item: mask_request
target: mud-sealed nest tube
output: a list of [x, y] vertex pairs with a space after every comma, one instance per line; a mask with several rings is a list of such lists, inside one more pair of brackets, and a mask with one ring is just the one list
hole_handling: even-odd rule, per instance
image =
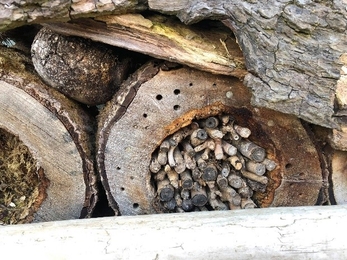
[[266, 172], [276, 169], [276, 164], [273, 160], [266, 158], [266, 150], [248, 139], [251, 133], [249, 128], [238, 125], [232, 115], [222, 114], [218, 116], [212, 116], [202, 120], [193, 121], [190, 125], [182, 128], [166, 138], [154, 152], [149, 166], [156, 191], [159, 211], [170, 212], [187, 212], [191, 211], [241, 209], [258, 207], [252, 198], [254, 192], [265, 192], [268, 180]]

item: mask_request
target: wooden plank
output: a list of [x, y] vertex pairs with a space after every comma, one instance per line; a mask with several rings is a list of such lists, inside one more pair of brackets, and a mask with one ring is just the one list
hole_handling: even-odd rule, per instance
[[158, 15], [127, 14], [125, 15], [112, 15], [99, 17], [94, 19], [76, 20], [67, 24], [61, 23], [46, 24], [50, 29], [63, 34], [79, 36], [149, 55], [154, 57], [180, 63], [195, 68], [217, 74], [231, 75], [242, 79], [246, 74], [244, 59], [232, 31], [219, 22], [210, 21], [207, 26], [188, 26], [181, 23], [177, 18]]
[[198, 212], [183, 214], [148, 215], [129, 217], [112, 217], [104, 218], [41, 223], [0, 227], [0, 247], [3, 252], [9, 252], [14, 259], [78, 259], [207, 259], [347, 259], [347, 248], [346, 244], [347, 234], [343, 231], [347, 214], [347, 206], [327, 206], [323, 207], [272, 208], [228, 211]]

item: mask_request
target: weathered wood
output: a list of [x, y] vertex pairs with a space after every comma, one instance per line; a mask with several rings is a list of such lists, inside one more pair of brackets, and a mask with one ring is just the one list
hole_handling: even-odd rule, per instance
[[49, 183], [45, 191], [47, 195], [34, 215], [33, 222], [69, 219], [77, 218], [81, 216], [90, 216], [97, 200], [96, 181], [93, 163], [91, 141], [91, 134], [94, 129], [93, 123], [88, 115], [81, 107], [58, 92], [45, 86], [35, 73], [30, 59], [25, 56], [10, 49], [1, 47], [0, 53], [0, 128], [5, 130], [17, 136], [28, 147], [37, 163], [37, 168], [43, 169], [43, 175], [48, 179]]
[[253, 134], [252, 141], [265, 149], [269, 159], [274, 160], [279, 166], [269, 174], [269, 183], [267, 192], [257, 197], [258, 202], [262, 207], [276, 206], [312, 205], [316, 203], [322, 180], [320, 165], [316, 150], [299, 121], [293, 117], [277, 112], [252, 107], [249, 103], [250, 95], [247, 88], [234, 78], [211, 74], [187, 68], [183, 68], [167, 71], [160, 70], [160, 65], [149, 63], [135, 73], [132, 78], [123, 83], [119, 92], [106, 106], [100, 115], [97, 138], [97, 165], [112, 208], [118, 213], [125, 215], [156, 213], [157, 210], [153, 204], [156, 195], [149, 169], [151, 155], [162, 142], [166, 138], [181, 128], [187, 126], [195, 119], [205, 118], [223, 113], [231, 114], [240, 125], [248, 126]]
[[49, 0], [35, 0], [31, 1], [2, 1], [0, 4], [0, 31], [6, 30], [30, 23], [40, 23], [46, 21], [67, 21], [76, 18], [85, 16], [90, 17], [94, 17], [101, 14], [111, 14], [109, 13], [119, 14], [142, 11], [148, 8], [146, 7], [145, 1], [119, 0], [115, 1], [107, 0], [98, 1], [90, 0], [76, 0], [72, 1], [68, 0], [59, 0], [55, 1]]
[[184, 214], [173, 214], [124, 217], [116, 217], [55, 222], [0, 227], [0, 236], [5, 239], [0, 240], [0, 247], [10, 253], [14, 259], [34, 258], [39, 259], [77, 259], [81, 258], [92, 259], [224, 259], [297, 259], [345, 259], [347, 255], [346, 239], [347, 235], [344, 231], [347, 206], [327, 206], [325, 207], [312, 207], [253, 209], [231, 211], [199, 212]]
[[279, 1], [274, 0], [266, 1], [226, 1], [222, 0], [208, 1], [180, 0], [164, 5], [159, 0], [149, 0], [149, 7], [153, 10], [177, 15], [184, 23], [194, 23], [207, 18], [224, 20], [225, 25], [232, 29], [244, 54], [247, 69], [250, 73], [245, 77], [245, 84], [252, 90], [253, 96], [252, 101], [254, 105], [265, 107], [292, 114], [316, 124], [332, 128], [344, 125], [346, 104], [344, 98], [334, 96], [339, 82], [342, 87], [344, 79], [340, 73], [345, 67], [347, 38], [346, 30], [347, 20], [347, 11], [345, 7], [345, 1], [324, 2], [308, 1], [303, 2]]
[[127, 15], [116, 15], [102, 16], [95, 19], [81, 20], [72, 21], [68, 24], [62, 23], [58, 23], [46, 24], [47, 27], [59, 33], [80, 36], [119, 47], [143, 53], [158, 58], [176, 62], [199, 69], [217, 74], [232, 75], [240, 78], [244, 77], [246, 73], [243, 56], [231, 31], [219, 22], [211, 22], [207, 25], [200, 26], [187, 26], [179, 22], [177, 18], [158, 15], [125, 14]]
[[337, 205], [346, 204], [347, 204], [347, 152], [345, 151], [337, 151], [337, 150], [331, 153], [331, 180], [332, 184], [333, 198], [335, 201]]

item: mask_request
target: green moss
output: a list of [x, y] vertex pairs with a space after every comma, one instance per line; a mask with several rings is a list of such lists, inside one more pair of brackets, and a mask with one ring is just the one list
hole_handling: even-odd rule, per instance
[[37, 206], [37, 201], [40, 196], [40, 177], [38, 171], [36, 162], [28, 148], [18, 137], [0, 128], [0, 223], [10, 224], [23, 223], [30, 221], [35, 207]]

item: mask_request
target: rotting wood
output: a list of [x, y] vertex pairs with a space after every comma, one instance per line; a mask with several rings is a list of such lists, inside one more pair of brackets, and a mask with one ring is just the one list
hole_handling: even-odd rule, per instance
[[0, 31], [6, 30], [30, 23], [41, 23], [45, 21], [68, 21], [71, 19], [75, 19], [79, 17], [93, 17], [102, 14], [111, 14], [109, 13], [120, 14], [143, 11], [147, 9], [146, 1], [119, 0], [115, 1], [107, 0], [76, 0], [72, 1], [68, 0], [59, 0], [55, 1], [47, 0], [35, 0], [31, 1], [2, 1], [0, 4]]
[[341, 225], [346, 218], [347, 206], [322, 206], [318, 207], [270, 208], [229, 211], [197, 212], [182, 214], [151, 215], [127, 217], [112, 217], [92, 219], [64, 221], [0, 227], [0, 236], [7, 239], [2, 239], [0, 243], [2, 248], [6, 248], [15, 259], [35, 258], [40, 259], [56, 258], [61, 259], [81, 258], [124, 259], [188, 259], [231, 259], [250, 259], [255, 257], [262, 259], [296, 259], [299, 254], [301, 259], [347, 259], [346, 232], [341, 232]]
[[157, 15], [125, 14], [127, 15], [114, 15], [104, 16], [93, 19], [76, 20], [69, 23], [52, 23], [46, 24], [47, 27], [59, 33], [80, 36], [119, 47], [143, 53], [154, 57], [179, 63], [216, 74], [231, 75], [242, 79], [246, 74], [243, 56], [230, 29], [219, 22], [210, 21], [207, 25], [197, 26], [187, 26], [183, 24], [176, 18]]
[[94, 130], [94, 125], [89, 116], [81, 107], [58, 92], [47, 87], [34, 72], [33, 66], [30, 59], [22, 54], [8, 48], [0, 47], [0, 93], [0, 128], [18, 137], [28, 147], [37, 163], [37, 167], [41, 169], [42, 173], [48, 180], [49, 184], [45, 191], [47, 195], [31, 220], [35, 222], [69, 219], [83, 217], [90, 217], [95, 206], [98, 196], [96, 188], [96, 179], [92, 157], [91, 134]]
[[42, 28], [35, 37], [31, 49], [31, 55], [34, 66], [37, 72], [44, 81], [51, 87], [56, 89], [68, 97], [87, 105], [92, 106], [103, 104], [110, 100], [117, 90], [121, 82], [125, 80], [132, 69], [137, 64], [132, 57], [133, 55], [125, 50], [113, 48], [107, 45], [90, 41], [86, 39], [78, 37], [67, 37], [50, 30], [47, 28]]
[[295, 115], [309, 122], [331, 128], [337, 128], [346, 124], [345, 106], [345, 97], [338, 95], [344, 91], [339, 86], [345, 85], [346, 50], [347, 40], [346, 28], [347, 24], [347, 11], [343, 0], [331, 2], [319, 1], [297, 2], [272, 0], [268, 1], [246, 1], [242, 0], [234, 1], [223, 0], [215, 1], [179, 0], [166, 5], [157, 0], [148, 0], [149, 9], [165, 13], [174, 14], [183, 22], [187, 24], [195, 23], [205, 19], [214, 19], [223, 20], [224, 24], [233, 30], [244, 55], [247, 69], [250, 73], [245, 77], [245, 83], [253, 92], [252, 104]]
[[[149, 63], [141, 68], [126, 82], [122, 86], [119, 93], [109, 102], [101, 113], [99, 119], [97, 149], [97, 164], [112, 208], [118, 213], [124, 215], [146, 214], [162, 212], [152, 205], [156, 196], [152, 178], [149, 168], [152, 154], [160, 145], [163, 140], [171, 140], [173, 134], [182, 128], [186, 129], [196, 119], [201, 119], [225, 113], [233, 115], [237, 123], [242, 126], [247, 126], [252, 132], [251, 141], [265, 149], [269, 159], [273, 160], [278, 166], [268, 175], [269, 183], [265, 193], [263, 184], [256, 185], [252, 184], [260, 192], [255, 194], [256, 201], [261, 207], [274, 206], [286, 206], [311, 205], [315, 204], [322, 182], [320, 163], [315, 149], [299, 121], [294, 117], [265, 109], [252, 108], [249, 104], [250, 96], [248, 90], [235, 78], [219, 76], [188, 68], [182, 68], [166, 71], [160, 70], [160, 63], [156, 65]], [[195, 156], [197, 167], [191, 169], [192, 180], [201, 185], [205, 185], [201, 177], [207, 164], [200, 153]], [[202, 143], [207, 139], [208, 135], [204, 130]], [[242, 155], [236, 155], [243, 168]], [[172, 164], [175, 165], [172, 149]], [[191, 206], [186, 206], [189, 211]]]

